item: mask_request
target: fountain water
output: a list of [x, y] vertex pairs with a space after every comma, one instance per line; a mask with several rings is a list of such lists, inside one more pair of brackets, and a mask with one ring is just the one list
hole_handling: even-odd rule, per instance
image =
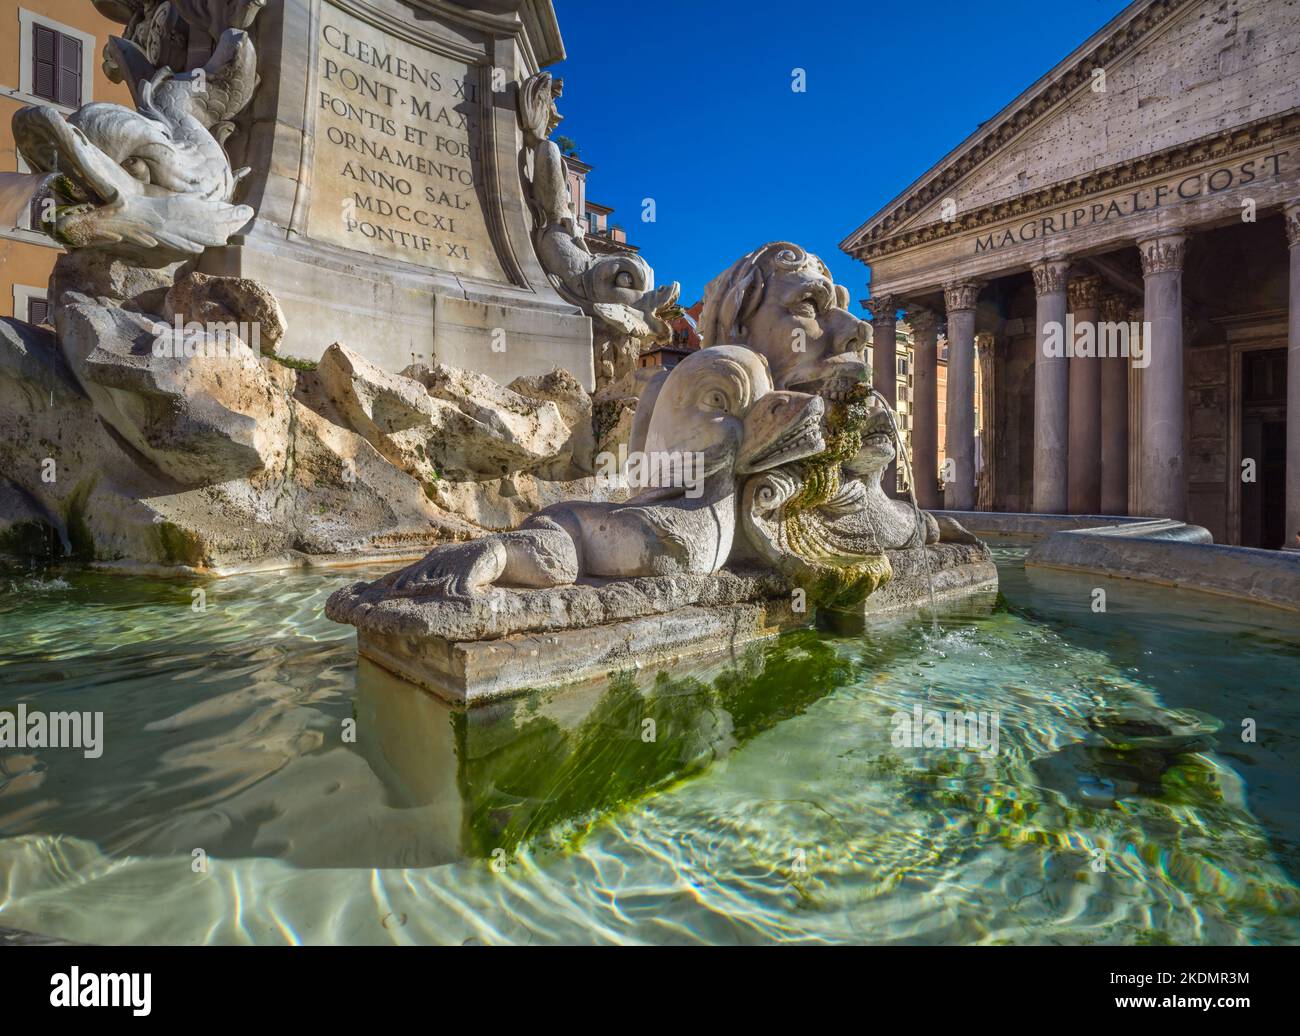
[[11, 227], [18, 227], [23, 212], [27, 209], [40, 186], [49, 174], [0, 172], [0, 226]]

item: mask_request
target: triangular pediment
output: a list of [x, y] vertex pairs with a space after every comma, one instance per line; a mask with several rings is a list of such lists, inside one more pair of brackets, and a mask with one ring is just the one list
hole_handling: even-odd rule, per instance
[[947, 222], [1170, 149], [1294, 109], [1297, 56], [1290, 52], [1300, 31], [1300, 4], [1283, 4], [1273, 0], [1139, 0], [1129, 6], [845, 240], [842, 249], [869, 262], [874, 244], [929, 225]]

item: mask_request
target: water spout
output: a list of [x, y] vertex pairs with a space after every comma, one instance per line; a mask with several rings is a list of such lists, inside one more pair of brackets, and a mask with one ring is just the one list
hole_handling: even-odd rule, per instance
[[903, 443], [892, 408], [878, 390], [872, 388], [871, 392], [884, 408], [889, 420], [895, 444], [897, 458], [904, 467], [909, 489], [910, 500], [916, 522], [918, 546], [921, 556], [927, 585], [933, 631], [938, 632], [937, 606], [928, 555], [925, 550], [925, 523], [916, 498], [915, 483], [909, 457]]
[[6, 172], [0, 174], [0, 226], [18, 228], [24, 212], [30, 207], [32, 200], [43, 182], [51, 174]]

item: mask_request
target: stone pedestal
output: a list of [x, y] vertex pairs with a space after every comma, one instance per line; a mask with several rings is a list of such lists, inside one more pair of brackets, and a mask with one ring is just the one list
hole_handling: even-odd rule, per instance
[[1186, 520], [1186, 488], [1184, 476], [1184, 424], [1185, 404], [1183, 346], [1182, 270], [1186, 238], [1176, 233], [1139, 241], [1145, 286], [1144, 312], [1150, 331], [1148, 365], [1143, 373], [1140, 415], [1141, 482], [1138, 488], [1139, 513], [1145, 516]]
[[357, 670], [355, 710], [360, 735], [355, 746], [384, 785], [393, 806], [409, 812], [420, 831], [400, 865], [425, 867], [467, 858], [508, 860], [524, 842], [543, 848], [570, 845], [573, 828], [723, 760], [758, 735], [813, 705], [850, 678], [850, 665], [833, 648], [805, 635], [787, 653], [780, 644], [754, 644], [720, 660], [695, 660], [674, 675], [649, 667], [560, 691], [541, 691], [470, 709], [449, 705], [361, 657]]
[[972, 510], [975, 502], [975, 422], [974, 417], [975, 307], [982, 284], [973, 280], [948, 284], [945, 288], [945, 303], [947, 311], [949, 352], [947, 373], [946, 446], [946, 461], [951, 462], [952, 480], [945, 485], [944, 507], [955, 510]]
[[359, 653], [391, 672], [456, 704], [478, 704], [529, 690], [601, 679], [617, 671], [672, 664], [691, 656], [730, 651], [740, 645], [811, 623], [811, 613], [797, 611], [791, 585], [767, 571], [738, 569], [707, 576], [644, 577], [621, 581], [587, 580], [577, 585], [541, 590], [496, 588], [485, 594], [460, 599], [402, 596], [380, 584], [359, 583], [334, 593], [325, 609], [329, 618], [357, 626]]
[[1067, 313], [1067, 280], [1069, 265], [1064, 259], [1048, 259], [1033, 265], [1032, 270], [1037, 300], [1037, 328], [1034, 379], [1035, 392], [1033, 510], [1037, 513], [1065, 513], [1068, 507], [1069, 361], [1065, 356], [1047, 356], [1045, 346], [1049, 325], [1054, 324], [1063, 332]]
[[861, 610], [867, 622], [874, 616], [928, 609], [931, 602], [930, 591], [932, 585], [936, 605], [979, 594], [995, 595], [998, 585], [997, 568], [985, 544], [940, 544], [926, 546], [924, 559], [917, 549], [888, 552], [893, 570], [891, 581], [868, 597]]
[[[328, 618], [356, 626], [359, 654], [392, 674], [432, 692], [451, 704], [475, 706], [534, 690], [590, 684], [629, 670], [670, 669], [687, 659], [734, 654], [743, 645], [813, 624], [819, 617], [811, 601], [775, 572], [736, 564], [713, 575], [644, 577], [616, 581], [585, 579], [578, 584], [542, 590], [496, 587], [485, 594], [453, 599], [392, 591], [384, 580], [350, 585], [332, 594], [325, 607]], [[941, 544], [925, 547], [925, 560], [917, 549], [887, 552], [894, 572], [892, 580], [853, 609], [826, 614], [837, 626], [879, 614], [927, 607], [932, 582], [936, 601], [997, 586], [996, 569], [985, 544]]]

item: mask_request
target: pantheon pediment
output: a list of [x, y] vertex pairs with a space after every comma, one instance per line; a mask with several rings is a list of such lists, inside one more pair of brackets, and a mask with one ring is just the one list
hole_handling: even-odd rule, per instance
[[[1129, 6], [841, 243], [844, 250], [865, 261], [959, 235], [983, 245], [1012, 244], [1006, 230], [1029, 216], [1086, 204], [1088, 215], [1070, 217], [1079, 224], [1121, 214], [1120, 195], [1137, 187], [1150, 187], [1149, 195], [1129, 200], [1125, 215], [1155, 204], [1177, 204], [1180, 185], [1183, 201], [1283, 173], [1267, 145], [1295, 136], [1300, 124], [1294, 85], [1300, 75], [1300, 58], [1289, 45], [1300, 29], [1300, 7], [1267, 0], [1244, 0], [1226, 7], [1215, 0], [1154, 0]], [[1184, 183], [1185, 173], [1214, 174], [1216, 162], [1232, 172], [1217, 173], [1214, 182]], [[1094, 200], [1103, 203], [1099, 213], [1091, 211]]]

